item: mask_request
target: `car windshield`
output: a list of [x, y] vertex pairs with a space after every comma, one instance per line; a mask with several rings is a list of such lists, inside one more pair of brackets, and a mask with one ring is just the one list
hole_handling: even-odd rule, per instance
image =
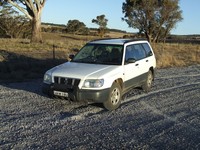
[[123, 49], [123, 45], [117, 45], [99, 44], [86, 44], [76, 55], [73, 59], [72, 62], [89, 63], [99, 64], [114, 65], [121, 65], [122, 63]]

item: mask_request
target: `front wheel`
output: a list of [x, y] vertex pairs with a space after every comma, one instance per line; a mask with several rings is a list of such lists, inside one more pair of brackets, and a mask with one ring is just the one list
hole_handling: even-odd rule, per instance
[[153, 75], [151, 70], [150, 69], [147, 75], [146, 81], [145, 82], [142, 86], [142, 87], [145, 92], [149, 92], [151, 88], [153, 80]]
[[121, 92], [122, 90], [119, 84], [115, 82], [114, 82], [110, 90], [109, 96], [107, 100], [103, 103], [104, 107], [108, 110], [114, 110], [120, 106], [121, 102], [122, 92]]

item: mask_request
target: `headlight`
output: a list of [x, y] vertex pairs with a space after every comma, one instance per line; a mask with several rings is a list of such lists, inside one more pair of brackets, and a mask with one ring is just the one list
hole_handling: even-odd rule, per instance
[[48, 84], [52, 83], [52, 80], [51, 75], [47, 74], [45, 74], [44, 77], [43, 82]]
[[88, 88], [99, 88], [103, 86], [104, 82], [104, 80], [102, 79], [89, 79], [85, 80], [85, 81], [83, 85], [83, 87]]

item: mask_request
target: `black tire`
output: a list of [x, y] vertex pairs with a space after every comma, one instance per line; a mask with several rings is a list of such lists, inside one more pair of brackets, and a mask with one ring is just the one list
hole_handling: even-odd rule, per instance
[[150, 69], [147, 75], [146, 81], [145, 82], [142, 86], [142, 89], [146, 92], [148, 93], [151, 89], [152, 84], [153, 80], [153, 74], [151, 70]]
[[113, 110], [117, 109], [120, 105], [121, 104], [122, 90], [119, 84], [115, 82], [114, 82], [110, 90], [110, 93], [108, 99], [103, 103], [104, 107], [108, 110]]

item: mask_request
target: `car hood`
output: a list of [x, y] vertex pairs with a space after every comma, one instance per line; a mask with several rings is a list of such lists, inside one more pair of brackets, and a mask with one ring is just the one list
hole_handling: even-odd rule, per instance
[[118, 67], [114, 65], [111, 66], [111, 65], [92, 64], [81, 63], [69, 62], [68, 62], [61, 65], [55, 67], [48, 71], [48, 73], [52, 75], [52, 76], [56, 76], [72, 78], [76, 78], [81, 79], [89, 77], [92, 78], [99, 78], [106, 74], [107, 72], [111, 72], [111, 71], [116, 69]]

